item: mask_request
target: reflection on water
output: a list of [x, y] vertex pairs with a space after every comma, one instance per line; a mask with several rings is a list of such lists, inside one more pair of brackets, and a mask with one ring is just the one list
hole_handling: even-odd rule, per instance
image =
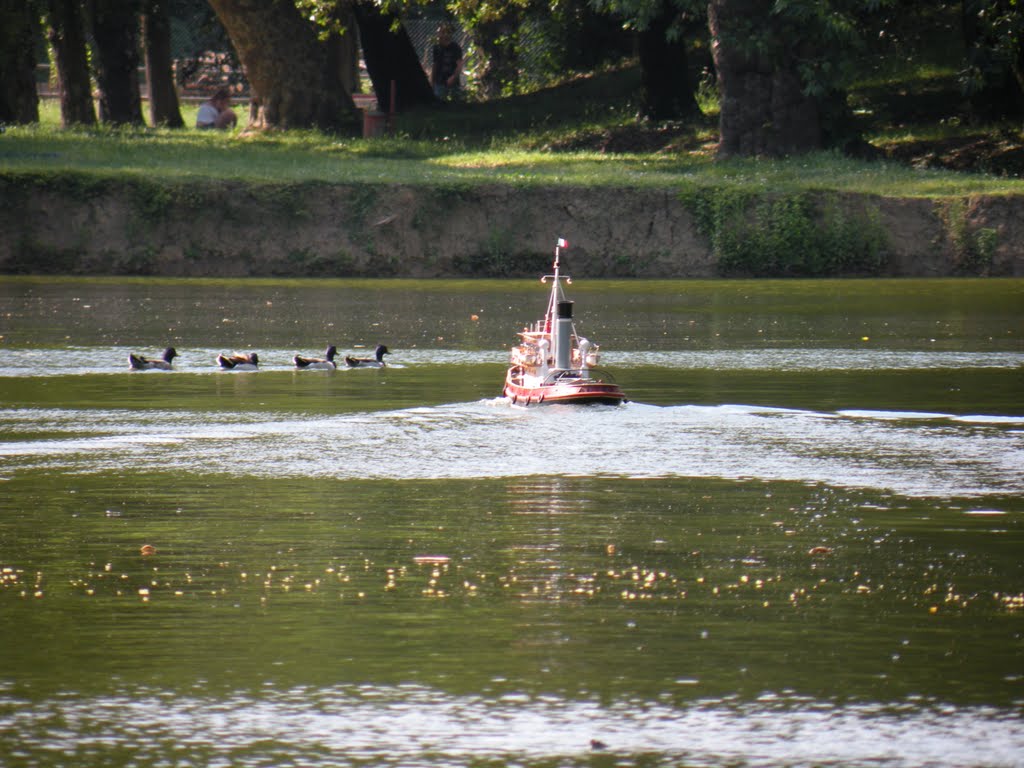
[[[126, 487], [117, 472], [51, 478], [31, 470], [10, 481], [0, 507], [0, 608], [26, 639], [7, 644], [0, 667], [0, 757], [6, 765], [362, 765], [587, 765], [600, 755], [641, 765], [1016, 765], [1024, 743], [1020, 709], [1020, 622], [1024, 593], [1019, 554], [1024, 537], [1019, 500], [995, 500], [1001, 507], [773, 482], [546, 477], [475, 480], [375, 481], [194, 477], [169, 472], [131, 475], [138, 485]], [[142, 556], [142, 541], [157, 550]]]
[[[0, 609], [10, 633], [0, 658], [0, 764], [14, 766], [597, 766], [1019, 766], [1024, 749], [1024, 624], [1024, 412], [1018, 281], [618, 283], [581, 289], [580, 317], [634, 403], [619, 407], [519, 409], [496, 397], [513, 331], [534, 316], [535, 284], [45, 281], [0, 282], [7, 308], [0, 322]], [[292, 354], [318, 352], [329, 339], [343, 349], [387, 341], [395, 364], [384, 371], [294, 372]], [[174, 372], [128, 372], [127, 352], [157, 353], [168, 342], [182, 353]], [[217, 371], [215, 355], [258, 349], [264, 371], [242, 374]]]

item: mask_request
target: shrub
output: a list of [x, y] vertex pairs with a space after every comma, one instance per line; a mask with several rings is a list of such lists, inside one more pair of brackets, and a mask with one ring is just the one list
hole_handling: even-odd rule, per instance
[[723, 275], [745, 275], [761, 277], [801, 277], [878, 274], [885, 265], [884, 250], [887, 238], [877, 208], [866, 207], [857, 209], [847, 206], [834, 194], [814, 195], [804, 192], [781, 195], [761, 195], [733, 188], [703, 188], [683, 194], [683, 201], [694, 217], [697, 228], [708, 239], [719, 270]]

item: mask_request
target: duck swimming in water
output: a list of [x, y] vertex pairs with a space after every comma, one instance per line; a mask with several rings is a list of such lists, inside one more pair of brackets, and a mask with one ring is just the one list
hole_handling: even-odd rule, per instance
[[334, 359], [337, 353], [335, 345], [329, 345], [326, 350], [323, 358], [307, 357], [296, 355], [293, 358], [294, 365], [299, 369], [306, 370], [332, 370], [337, 367]]
[[247, 354], [236, 353], [232, 355], [218, 355], [217, 362], [222, 369], [229, 370], [251, 371], [258, 370], [259, 359], [256, 352], [252, 352]]
[[173, 358], [178, 356], [176, 350], [172, 347], [168, 347], [164, 352], [162, 358], [149, 358], [132, 353], [129, 354], [129, 360], [130, 368], [136, 370], [171, 370]]
[[357, 358], [349, 356], [344, 357], [347, 367], [386, 367], [383, 356], [390, 353], [386, 345], [378, 344], [375, 350], [375, 358]]

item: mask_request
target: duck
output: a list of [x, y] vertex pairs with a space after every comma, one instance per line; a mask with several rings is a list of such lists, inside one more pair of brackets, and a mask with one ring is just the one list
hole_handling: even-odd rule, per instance
[[337, 353], [337, 348], [333, 345], [329, 345], [326, 350], [323, 358], [305, 357], [298, 355], [293, 356], [293, 361], [296, 368], [304, 370], [331, 370], [337, 367], [334, 359]]
[[383, 356], [390, 353], [386, 345], [378, 344], [375, 350], [375, 354], [374, 358], [357, 358], [349, 356], [345, 356], [345, 361], [348, 367], [386, 367]]
[[222, 369], [231, 370], [257, 370], [259, 362], [257, 352], [253, 352], [246, 354], [236, 353], [232, 355], [217, 355], [217, 361]]
[[169, 347], [165, 349], [162, 358], [150, 358], [132, 353], [128, 355], [130, 368], [136, 370], [171, 370], [173, 358], [179, 356], [173, 347]]

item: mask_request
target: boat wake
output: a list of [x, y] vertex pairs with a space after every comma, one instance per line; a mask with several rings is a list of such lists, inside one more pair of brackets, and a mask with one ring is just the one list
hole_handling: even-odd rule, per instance
[[114, 471], [158, 471], [175, 469], [197, 473], [266, 477], [429, 479], [464, 479], [548, 475], [634, 478], [681, 477], [798, 482], [887, 491], [914, 497], [970, 497], [1024, 493], [1024, 417], [869, 411], [821, 412], [739, 405], [658, 407], [636, 403], [620, 406], [516, 408], [503, 399], [311, 418], [253, 412], [234, 414], [230, 423], [212, 423], [208, 413], [191, 411], [139, 411], [38, 409], [0, 410], [0, 428], [8, 438], [0, 444], [0, 471], [8, 476], [32, 467], [68, 474]]
[[493, 700], [453, 696], [436, 689], [407, 685], [397, 688], [302, 687], [256, 698], [238, 695], [222, 700], [128, 691], [123, 695], [89, 699], [66, 695], [43, 707], [0, 694], [0, 725], [13, 732], [32, 735], [36, 759], [44, 765], [54, 756], [107, 757], [115, 748], [152, 755], [155, 746], [164, 760], [193, 757], [198, 743], [214, 762], [232, 762], [241, 753], [262, 764], [293, 761], [310, 765], [461, 766], [495, 763], [593, 765], [597, 749], [612, 763], [616, 757], [642, 756], [643, 765], [755, 765], [770, 768], [801, 765], [951, 766], [1015, 766], [1024, 744], [1024, 725], [997, 708], [948, 708], [940, 713], [917, 707], [889, 708], [877, 705], [846, 705], [766, 694], [747, 704], [709, 699], [689, 707], [621, 701], [603, 705], [595, 701], [513, 695]]

